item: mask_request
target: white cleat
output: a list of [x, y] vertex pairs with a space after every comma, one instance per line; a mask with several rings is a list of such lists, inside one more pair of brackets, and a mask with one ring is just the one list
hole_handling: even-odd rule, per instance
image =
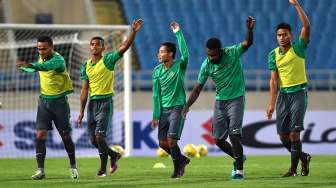
[[74, 180], [79, 178], [79, 174], [77, 168], [70, 168], [70, 175], [73, 180], [74, 178]]
[[35, 174], [30, 177], [34, 180], [41, 180], [45, 178], [46, 177], [44, 171], [40, 169], [38, 169], [35, 173]]

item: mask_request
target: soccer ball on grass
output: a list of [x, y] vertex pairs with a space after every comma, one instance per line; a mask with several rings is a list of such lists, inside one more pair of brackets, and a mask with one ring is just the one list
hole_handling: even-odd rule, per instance
[[207, 156], [208, 152], [208, 150], [206, 146], [204, 145], [199, 145], [196, 147], [199, 155], [201, 157]]
[[197, 150], [195, 145], [193, 144], [186, 144], [183, 149], [183, 153], [189, 157], [195, 157], [197, 154]]

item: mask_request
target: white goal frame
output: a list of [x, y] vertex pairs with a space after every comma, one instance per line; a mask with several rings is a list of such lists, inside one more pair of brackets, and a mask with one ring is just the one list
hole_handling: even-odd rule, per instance
[[[124, 98], [123, 96], [124, 104], [124, 118], [125, 144], [125, 157], [132, 155], [133, 141], [132, 108], [132, 102], [131, 91], [132, 87], [131, 72], [131, 55], [132, 57], [131, 47], [123, 54], [124, 62], [124, 68], [123, 70], [124, 78], [123, 82], [124, 86]], [[15, 29], [15, 30], [19, 29], [40, 30], [46, 29], [47, 30], [54, 30], [77, 31], [106, 31], [121, 30], [125, 31], [124, 41], [130, 32], [130, 25], [84, 25], [78, 24], [74, 25], [60, 24], [50, 24], [52, 25], [46, 24], [0, 24], [0, 29], [3, 30], [7, 29], [8, 30]], [[10, 32], [8, 38], [10, 42], [14, 42], [14, 36], [12, 32]], [[17, 58], [16, 53], [11, 52], [12, 57], [15, 61]]]

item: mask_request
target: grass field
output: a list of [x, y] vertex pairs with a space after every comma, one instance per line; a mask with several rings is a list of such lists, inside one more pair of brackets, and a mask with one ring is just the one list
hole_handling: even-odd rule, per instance
[[[184, 187], [190, 187], [194, 188], [199, 187], [260, 187], [264, 188], [273, 187], [281, 188], [290, 187], [319, 187], [336, 187], [336, 156], [313, 156], [311, 164], [311, 174], [307, 177], [301, 177], [281, 178], [281, 174], [285, 172], [289, 166], [289, 156], [269, 156], [265, 157], [259, 156], [248, 156], [245, 168], [245, 180], [241, 181], [232, 181], [229, 176], [231, 169], [232, 160], [226, 157], [216, 157], [194, 158], [186, 169], [186, 173], [184, 177], [178, 180], [169, 179], [172, 169], [171, 159], [167, 158], [162, 159], [147, 157], [138, 157], [122, 158], [119, 162], [119, 168], [116, 174], [101, 178], [96, 177], [95, 174], [99, 163], [97, 158], [82, 158], [78, 159], [78, 166], [80, 174], [80, 179], [76, 181], [71, 180], [68, 169], [68, 160], [64, 158], [46, 158], [46, 174], [47, 178], [41, 181], [31, 180], [30, 177], [34, 172], [36, 167], [35, 159], [0, 159], [0, 188], [7, 188], [16, 187], [31, 188], [42, 187], [46, 188], [59, 187], [76, 187], [85, 188], [98, 187], [102, 188], [107, 187]], [[160, 169], [153, 169], [152, 167], [155, 162], [163, 162], [168, 168]]]

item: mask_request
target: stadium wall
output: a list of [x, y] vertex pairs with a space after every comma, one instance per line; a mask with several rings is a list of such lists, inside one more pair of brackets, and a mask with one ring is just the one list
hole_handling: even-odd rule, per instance
[[[27, 95], [23, 92], [11, 100], [25, 99], [25, 108], [19, 109], [9, 106], [10, 99], [6, 97], [9, 92], [1, 92], [0, 97], [3, 103], [0, 112], [0, 158], [17, 157], [27, 157], [31, 158], [35, 156], [34, 141], [36, 110], [35, 111], [38, 92], [36, 95]], [[310, 92], [309, 97], [309, 108], [305, 117], [305, 130], [302, 132], [301, 137], [305, 151], [314, 154], [327, 154], [336, 155], [336, 150], [332, 150], [336, 141], [336, 92]], [[243, 125], [243, 143], [246, 154], [251, 155], [278, 155], [287, 154], [287, 152], [282, 146], [277, 136], [274, 115], [272, 120], [266, 120], [265, 110], [267, 105], [268, 97], [268, 92], [247, 92], [246, 108]], [[224, 155], [215, 145], [211, 135], [211, 121], [213, 112], [214, 92], [202, 92], [199, 99], [192, 108], [187, 117], [181, 139], [180, 145], [183, 146], [190, 143], [207, 145], [210, 155]], [[151, 92], [133, 92], [133, 105], [132, 118], [133, 138], [132, 143], [134, 156], [154, 156], [158, 147], [157, 134], [157, 130], [152, 129], [150, 126], [152, 116], [151, 105]], [[73, 136], [78, 156], [85, 157], [96, 156], [96, 151], [90, 144], [85, 125], [79, 128], [74, 124], [78, 114], [78, 107], [72, 105], [71, 123], [73, 128]], [[51, 131], [48, 140], [48, 156], [53, 157], [65, 157], [66, 155], [60, 138], [56, 131]], [[70, 95], [70, 97], [78, 98], [80, 96]], [[118, 111], [114, 111], [114, 115], [118, 115]], [[28, 99], [27, 96], [33, 97]], [[6, 118], [13, 117], [13, 113], [15, 118]]]
[[[308, 93], [308, 111], [313, 110], [324, 110], [329, 111], [336, 110], [336, 92], [312, 91]], [[268, 92], [246, 92], [246, 110], [266, 110], [268, 104], [269, 96]], [[151, 110], [152, 106], [151, 107], [151, 102], [152, 92], [133, 92], [133, 110]], [[215, 94], [214, 92], [206, 91], [202, 91], [199, 97], [195, 103], [190, 110], [211, 110], [213, 109]], [[187, 93], [187, 97], [191, 94]]]
[[[336, 92], [312, 91], [308, 93], [308, 111], [315, 110], [332, 111], [336, 111]], [[15, 93], [15, 98], [13, 98], [13, 94], [10, 92], [0, 92], [0, 98], [3, 104], [3, 110], [7, 109], [8, 110], [18, 108], [11, 105], [17, 105], [17, 100], [23, 100], [24, 104], [21, 108], [28, 109], [35, 109], [39, 93], [32, 94], [30, 91], [26, 92], [23, 91], [19, 93]], [[252, 110], [250, 111], [259, 110], [266, 110], [268, 103], [268, 92], [247, 92], [246, 97], [246, 110]], [[132, 95], [133, 111], [145, 110], [152, 110], [152, 92], [133, 92]], [[212, 92], [202, 91], [199, 97], [190, 110], [211, 110], [213, 109], [215, 93]], [[79, 101], [79, 97], [72, 93], [69, 97]], [[79, 106], [71, 106], [72, 111], [76, 111], [79, 110]], [[188, 91], [187, 96], [191, 95]], [[16, 102], [11, 101], [16, 99]]]

